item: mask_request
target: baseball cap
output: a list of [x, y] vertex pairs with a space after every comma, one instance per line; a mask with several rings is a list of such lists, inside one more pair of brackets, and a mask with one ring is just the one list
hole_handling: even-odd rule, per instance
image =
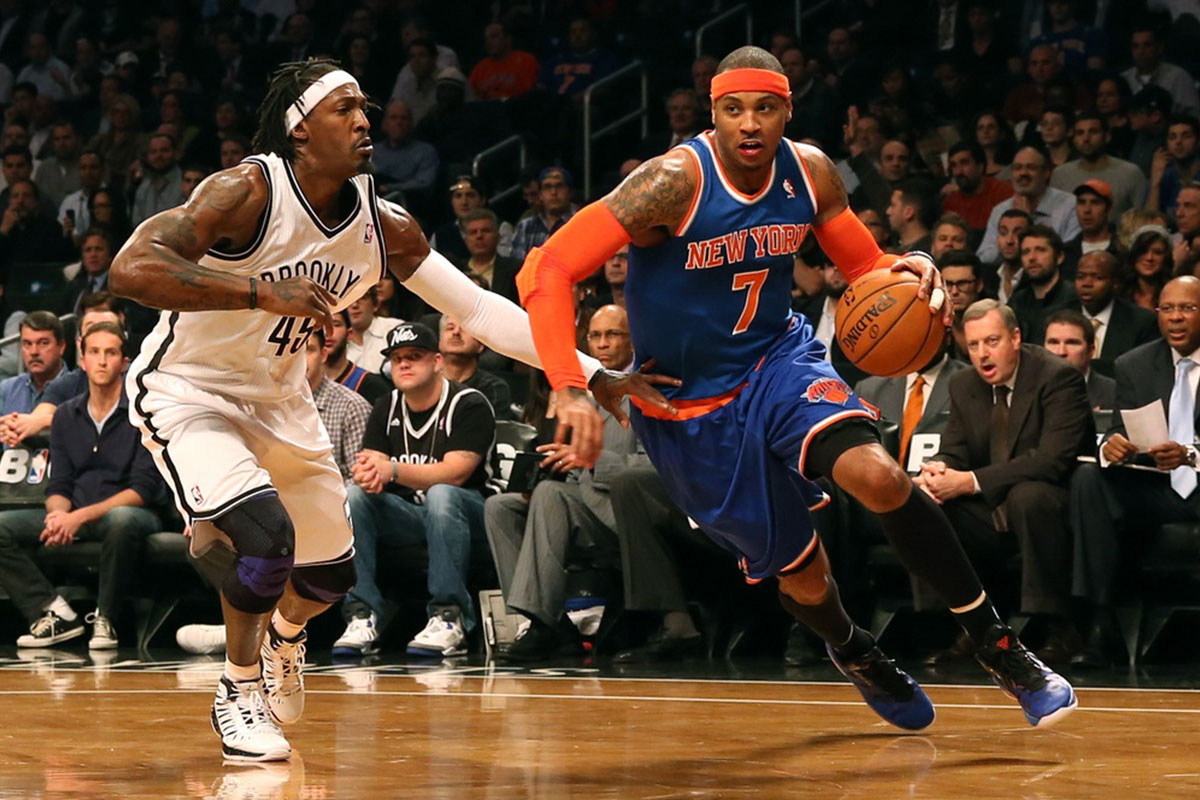
[[438, 338], [431, 328], [418, 322], [406, 322], [398, 325], [389, 331], [386, 338], [387, 345], [380, 353], [387, 358], [395, 350], [407, 347], [414, 347], [436, 352], [439, 348]]
[[436, 79], [436, 83], [450, 83], [459, 85], [465, 87], [467, 83], [466, 77], [460, 70], [455, 67], [446, 67], [438, 72]]
[[448, 187], [448, 191], [452, 193], [462, 188], [470, 187], [474, 189], [482, 196], [486, 196], [485, 188], [481, 180], [477, 177], [470, 175], [458, 175]]
[[568, 187], [573, 187], [573, 179], [571, 173], [565, 168], [558, 166], [553, 166], [542, 169], [538, 176], [539, 184], [547, 178], [553, 175], [559, 175]]
[[1130, 105], [1131, 111], [1157, 111], [1165, 115], [1170, 114], [1173, 107], [1173, 98], [1169, 91], [1159, 86], [1151, 84], [1144, 87], [1135, 94]]
[[1111, 206], [1113, 202], [1113, 193], [1110, 184], [1100, 179], [1092, 178], [1079, 185], [1074, 189], [1074, 193], [1077, 197], [1085, 193], [1092, 193], [1102, 198]]
[[139, 64], [139, 58], [134, 52], [126, 50], [120, 53], [115, 60], [115, 65], [119, 67], [129, 65], [135, 65]]

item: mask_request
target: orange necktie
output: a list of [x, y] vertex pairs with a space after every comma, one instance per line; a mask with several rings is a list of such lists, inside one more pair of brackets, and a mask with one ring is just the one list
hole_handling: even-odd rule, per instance
[[912, 435], [922, 416], [924, 407], [923, 389], [926, 381], [923, 376], [918, 374], [915, 379], [904, 408], [902, 423], [899, 462], [902, 468], [906, 468], [907, 453]]

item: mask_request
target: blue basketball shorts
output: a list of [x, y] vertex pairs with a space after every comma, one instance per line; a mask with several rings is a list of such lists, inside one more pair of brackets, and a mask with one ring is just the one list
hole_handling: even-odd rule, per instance
[[824, 359], [825, 347], [814, 338], [811, 325], [799, 319], [772, 347], [737, 395], [724, 405], [689, 419], [659, 419], [634, 408], [630, 420], [675, 503], [713, 540], [735, 554], [748, 581], [753, 582], [802, 566], [816, 551], [818, 543], [810, 513], [830, 501], [819, 486], [804, 475], [804, 461], [812, 438], [838, 421], [856, 419], [877, 420], [877, 410], [860, 400]]

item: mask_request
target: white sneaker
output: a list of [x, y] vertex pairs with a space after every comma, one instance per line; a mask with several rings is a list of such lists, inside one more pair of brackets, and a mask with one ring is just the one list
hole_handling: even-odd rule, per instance
[[304, 686], [302, 674], [305, 658], [307, 632], [303, 631], [294, 639], [288, 640], [277, 633], [273, 625], [269, 624], [266, 638], [261, 648], [263, 677], [268, 704], [271, 712], [279, 723], [284, 725], [294, 723], [301, 717], [304, 707]]
[[363, 656], [372, 654], [378, 650], [377, 640], [378, 635], [376, 614], [372, 612], [368, 617], [353, 617], [348, 624], [343, 634], [335, 641], [332, 651], [334, 655], [351, 656]]
[[407, 650], [409, 654], [421, 656], [451, 656], [466, 654], [466, 635], [459, 616], [454, 610], [447, 610], [430, 618], [426, 627], [408, 643]]
[[118, 648], [118, 638], [115, 629], [110, 621], [97, 610], [85, 616], [85, 622], [93, 624], [93, 634], [88, 643], [89, 650], [110, 650]]
[[189, 653], [202, 655], [223, 652], [226, 645], [226, 631], [224, 625], [189, 624], [180, 627], [176, 632], [176, 640], [179, 647]]
[[211, 714], [211, 723], [214, 730], [221, 738], [223, 755], [230, 761], [243, 762], [276, 761], [288, 759], [292, 749], [268, 710], [262, 679], [235, 683], [223, 675], [219, 682]]

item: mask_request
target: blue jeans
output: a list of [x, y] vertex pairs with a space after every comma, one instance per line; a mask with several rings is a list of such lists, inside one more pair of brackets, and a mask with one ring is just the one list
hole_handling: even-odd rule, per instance
[[456, 605], [460, 608], [465, 629], [471, 631], [476, 623], [473, 605], [466, 583], [472, 543], [486, 543], [483, 509], [485, 500], [479, 491], [438, 483], [426, 492], [424, 505], [418, 505], [390, 493], [368, 494], [357, 486], [348, 486], [348, 496], [355, 537], [355, 560], [357, 583], [347, 596], [347, 602], [365, 604], [379, 616], [383, 608], [383, 598], [376, 582], [377, 551], [380, 539], [400, 545], [426, 544], [428, 549], [428, 609], [431, 617], [436, 606]]

